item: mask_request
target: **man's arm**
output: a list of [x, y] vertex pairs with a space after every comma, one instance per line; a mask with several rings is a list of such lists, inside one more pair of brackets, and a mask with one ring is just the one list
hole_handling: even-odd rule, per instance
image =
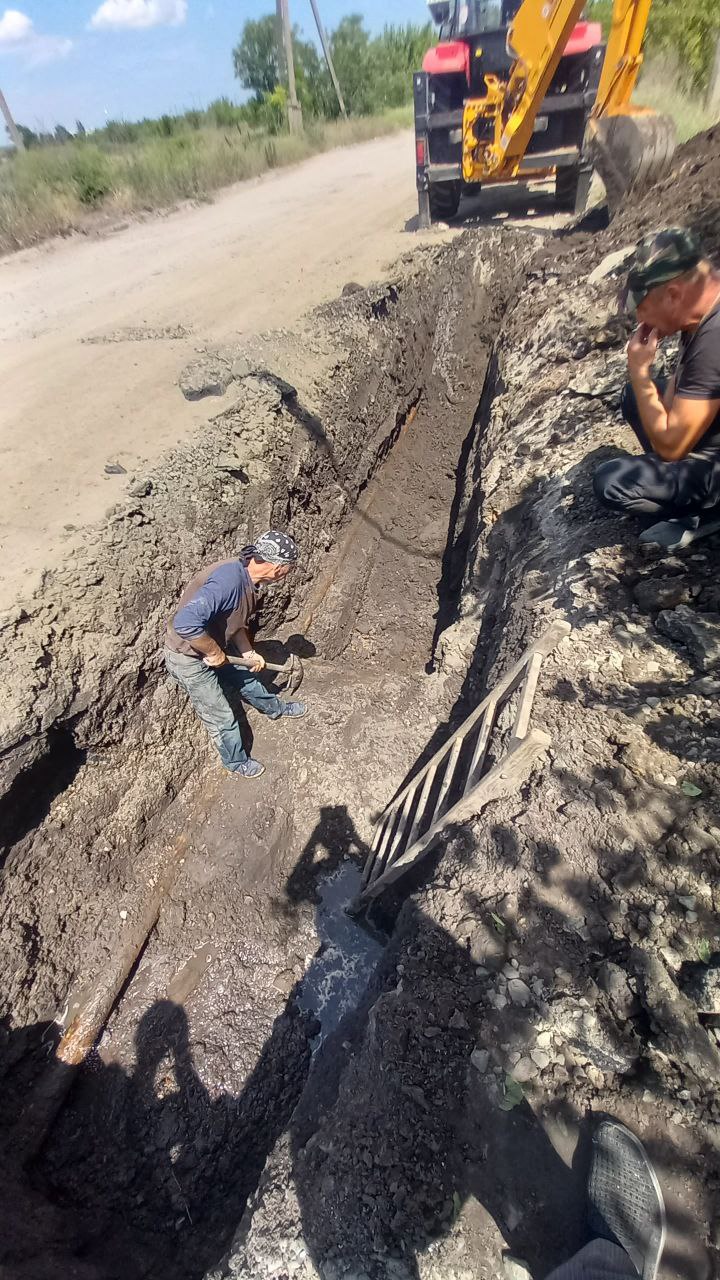
[[209, 628], [214, 617], [229, 605], [223, 585], [211, 576], [195, 595], [182, 606], [173, 617], [172, 624], [176, 633], [201, 655], [208, 666], [215, 667], [223, 666], [227, 661], [227, 657], [223, 649], [209, 633]]
[[223, 650], [211, 636], [205, 633], [183, 637], [198, 653], [202, 654], [206, 665], [213, 667], [220, 667], [226, 664], [227, 656]]
[[255, 672], [261, 671], [267, 665], [261, 655], [254, 650], [247, 628], [242, 626], [231, 636], [231, 645], [243, 659], [247, 661], [249, 669]]
[[[684, 397], [676, 394], [674, 378], [662, 400], [651, 377], [651, 368], [657, 352], [658, 336], [656, 331], [641, 325], [628, 344], [628, 369], [638, 408], [640, 419], [654, 451], [666, 461], [676, 461], [685, 457], [710, 427], [720, 411], [720, 399], [705, 399]], [[669, 394], [672, 387], [672, 401]]]

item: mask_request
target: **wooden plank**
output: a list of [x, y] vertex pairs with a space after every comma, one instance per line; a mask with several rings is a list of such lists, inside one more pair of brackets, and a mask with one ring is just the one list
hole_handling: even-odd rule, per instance
[[382, 817], [378, 825], [371, 850], [364, 867], [362, 881], [363, 885], [369, 881], [381, 847], [387, 838], [389, 833], [389, 829], [393, 826], [394, 811], [386, 811]]
[[425, 780], [421, 792], [412, 826], [408, 836], [407, 847], [410, 847], [414, 841], [419, 831], [437, 770], [437, 766], [428, 771], [425, 776]]
[[404, 836], [415, 792], [411, 789], [408, 793], [394, 834], [385, 854], [384, 860], [384, 864], [387, 865], [392, 862], [395, 851], [400, 847]]
[[487, 774], [472, 791], [466, 794], [417, 841], [379, 877], [362, 890], [358, 900], [363, 904], [373, 899], [392, 883], [399, 878], [426, 853], [446, 827], [455, 824], [459, 824], [477, 816], [492, 801], [509, 796], [526, 780], [536, 759], [550, 747], [551, 736], [537, 728], [529, 732], [525, 739], [519, 742], [504, 760]]
[[418, 774], [395, 798], [386, 812], [396, 809], [404, 800], [409, 789], [416, 787], [426, 771], [433, 766], [437, 767], [451, 748], [458, 737], [465, 738], [473, 726], [493, 702], [498, 705], [508, 697], [517, 687], [523, 677], [525, 669], [534, 654], [546, 657], [572, 630], [570, 624], [562, 620], [556, 620], [543, 635], [530, 645], [521, 658], [499, 682], [457, 730], [449, 738]]
[[457, 764], [465, 739], [464, 737], [457, 737], [452, 748], [438, 796], [434, 812], [431, 821], [438, 818], [442, 815], [444, 803], [452, 784], [454, 774]]
[[495, 721], [497, 706], [497, 702], [490, 702], [480, 728], [468, 773], [465, 790], [465, 794], [468, 794], [469, 790], [476, 785], [483, 768], [492, 731]]
[[543, 656], [535, 653], [528, 664], [526, 680], [521, 690], [512, 737], [517, 740], [524, 739], [528, 731], [531, 713], [540, 671], [543, 661]]

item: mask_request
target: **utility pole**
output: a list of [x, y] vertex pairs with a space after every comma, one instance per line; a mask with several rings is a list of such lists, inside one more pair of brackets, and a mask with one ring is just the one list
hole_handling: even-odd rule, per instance
[[18, 151], [22, 151], [25, 149], [23, 139], [16, 125], [6, 100], [1, 90], [0, 92], [0, 110], [6, 122], [9, 135], [11, 139]]
[[287, 74], [288, 96], [288, 124], [290, 133], [299, 133], [303, 132], [302, 110], [297, 98], [291, 28], [289, 14], [289, 0], [276, 0], [276, 6], [278, 27], [281, 34], [280, 54], [285, 66]]
[[310, 0], [318, 31], [329, 72], [334, 86], [342, 116], [346, 118], [347, 114], [345, 104], [335, 70], [330, 51], [329, 45], [323, 25], [320, 17], [317, 0]]
[[713, 114], [713, 119], [720, 119], [720, 30], [717, 36], [717, 41], [713, 68], [711, 74], [706, 101], [708, 110]]

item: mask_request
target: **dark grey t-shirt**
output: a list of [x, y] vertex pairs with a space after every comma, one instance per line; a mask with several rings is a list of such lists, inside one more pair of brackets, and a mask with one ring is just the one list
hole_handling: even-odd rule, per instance
[[[682, 334], [676, 372], [675, 394], [684, 398], [707, 400], [720, 399], [720, 301], [693, 334]], [[693, 452], [710, 445], [720, 445], [720, 412], [705, 434], [694, 448]]]

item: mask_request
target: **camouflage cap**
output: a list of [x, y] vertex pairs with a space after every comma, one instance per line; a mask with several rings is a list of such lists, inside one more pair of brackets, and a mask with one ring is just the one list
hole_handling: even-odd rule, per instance
[[624, 295], [625, 309], [636, 310], [651, 290], [668, 283], [696, 267], [705, 256], [700, 242], [696, 234], [687, 228], [675, 227], [656, 232], [642, 239], [636, 247]]

